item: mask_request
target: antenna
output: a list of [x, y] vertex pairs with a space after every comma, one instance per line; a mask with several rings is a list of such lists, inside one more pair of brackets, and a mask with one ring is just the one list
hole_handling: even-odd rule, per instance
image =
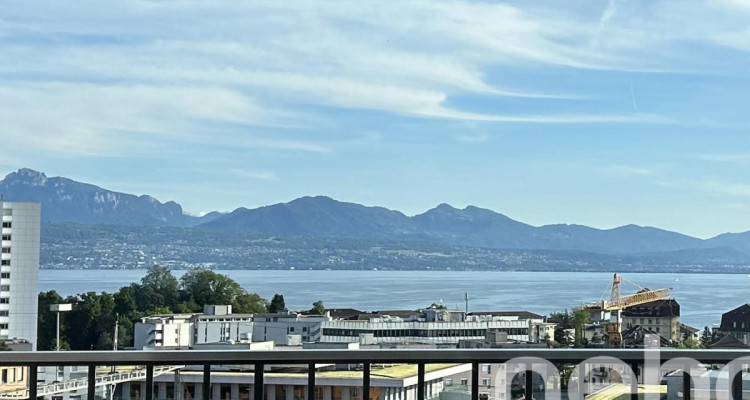
[[469, 293], [467, 292], [466, 291], [464, 296], [465, 304], [465, 314], [468, 315], [469, 311]]

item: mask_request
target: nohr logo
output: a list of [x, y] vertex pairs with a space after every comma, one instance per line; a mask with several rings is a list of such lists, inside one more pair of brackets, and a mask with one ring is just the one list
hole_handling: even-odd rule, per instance
[[[654, 389], [663, 384], [665, 375], [681, 370], [687, 373], [693, 391], [697, 393], [710, 393], [711, 400], [735, 400], [731, 390], [732, 382], [745, 365], [750, 365], [750, 356], [738, 358], [727, 363], [717, 374], [723, 378], [711, 380], [704, 364], [690, 357], [680, 357], [662, 360], [662, 353], [659, 347], [660, 335], [647, 334], [644, 338], [643, 357], [635, 363], [631, 360], [625, 361], [613, 356], [594, 356], [581, 361], [576, 364], [562, 363], [553, 363], [541, 357], [523, 357], [515, 358], [501, 364], [501, 368], [496, 368], [492, 381], [496, 383], [489, 397], [496, 399], [523, 399], [527, 381], [532, 384], [532, 398], [542, 397], [546, 400], [580, 399], [616, 384], [621, 385], [622, 395], [641, 392], [640, 400], [659, 400], [662, 393]], [[679, 394], [682, 398], [683, 387], [680, 385]], [[562, 382], [563, 375], [567, 378], [567, 382]], [[527, 379], [530, 370], [532, 377]]]

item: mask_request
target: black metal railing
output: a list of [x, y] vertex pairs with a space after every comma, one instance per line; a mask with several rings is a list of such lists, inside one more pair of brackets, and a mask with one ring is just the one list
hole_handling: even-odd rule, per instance
[[[688, 350], [666, 349], [376, 349], [357, 350], [291, 350], [253, 351], [237, 350], [215, 351], [210, 350], [166, 351], [8, 352], [0, 352], [0, 367], [28, 367], [28, 382], [37, 382], [37, 366], [88, 366], [88, 399], [94, 399], [96, 391], [96, 367], [103, 366], [143, 365], [145, 369], [145, 399], [154, 399], [154, 367], [169, 365], [203, 365], [202, 400], [211, 399], [210, 389], [212, 366], [223, 365], [254, 365], [254, 394], [256, 400], [264, 399], [264, 367], [281, 364], [298, 364], [308, 366], [307, 391], [309, 400], [315, 399], [316, 364], [358, 364], [362, 366], [362, 400], [370, 400], [371, 364], [417, 364], [417, 400], [425, 400], [425, 365], [436, 363], [471, 364], [471, 400], [479, 400], [479, 375], [481, 364], [498, 364], [518, 360], [525, 360], [525, 377], [524, 394], [526, 399], [533, 399], [533, 360], [544, 360], [553, 364], [568, 364], [584, 365], [592, 359], [599, 359], [590, 365], [601, 364], [603, 356], [615, 359], [630, 367], [636, 376], [650, 360], [662, 366], [665, 360], [672, 360], [671, 366], [683, 365], [682, 400], [690, 400], [691, 386], [690, 361], [709, 364], [734, 366], [729, 372], [729, 399], [742, 400], [742, 372], [750, 363], [750, 350]], [[631, 378], [631, 399], [638, 399], [638, 381]], [[35, 399], [38, 395], [36, 384], [29, 384], [29, 399]]]

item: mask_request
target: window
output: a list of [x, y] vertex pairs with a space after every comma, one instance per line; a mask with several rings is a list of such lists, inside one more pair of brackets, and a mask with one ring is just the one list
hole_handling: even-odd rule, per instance
[[2, 224], [2, 228], [12, 228], [12, 223], [10, 222], [3, 222]]
[[2, 253], [11, 253], [11, 248], [7, 247], [3, 247], [2, 249]]
[[4, 207], [2, 215], [5, 216], [12, 216], [12, 209], [5, 209]]
[[1, 310], [0, 313], [0, 317], [5, 317], [9, 316], [9, 311], [7, 310]]
[[468, 384], [468, 378], [462, 378], [461, 381], [461, 385], [463, 386], [467, 386]]
[[446, 378], [444, 381], [444, 385], [447, 387], [453, 386], [453, 379], [451, 378]]
[[6, 241], [10, 241], [11, 239], [11, 235], [2, 235], [2, 236], [1, 240]]
[[9, 266], [10, 264], [10, 260], [2, 260], [1, 262], [0, 260], [0, 265], [5, 266]]
[[0, 324], [0, 330], [4, 329], [8, 329], [8, 324], [6, 323], [2, 324]]
[[[9, 279], [10, 277], [10, 273], [8, 272], [2, 272], [4, 273], [0, 273], [0, 278], [5, 279]], [[4, 263], [3, 265], [5, 265]]]
[[290, 334], [292, 332], [294, 332], [295, 328], [294, 327], [290, 327], [289, 330]]
[[491, 379], [489, 378], [483, 378], [482, 381], [482, 385], [487, 387], [491, 386]]
[[491, 373], [491, 365], [489, 364], [482, 364], [482, 372], [489, 373]]
[[0, 285], [0, 291], [9, 291], [10, 289], [10, 285]]
[[0, 304], [9, 304], [9, 298], [0, 298]]

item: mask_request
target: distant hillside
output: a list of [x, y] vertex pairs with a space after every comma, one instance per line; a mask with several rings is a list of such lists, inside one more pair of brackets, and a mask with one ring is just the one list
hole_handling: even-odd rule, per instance
[[470, 206], [462, 210], [443, 204], [414, 217], [408, 217], [399, 212], [377, 207], [367, 207], [357, 204], [341, 202], [325, 197], [303, 197], [292, 202], [252, 209], [240, 209], [199, 226], [212, 229], [243, 231], [263, 234], [303, 236], [427, 241], [455, 245], [504, 249], [525, 249], [570, 250], [614, 254], [636, 254], [673, 251], [708, 247], [707, 243], [699, 239], [655, 228], [630, 225], [608, 230], [603, 230], [577, 225], [552, 225], [536, 227], [516, 221], [493, 211]]
[[237, 232], [288, 237], [381, 240], [448, 246], [456, 246], [492, 249], [567, 251], [624, 256], [646, 255], [652, 259], [689, 261], [691, 257], [703, 260], [730, 260], [734, 263], [750, 256], [750, 233], [726, 234], [704, 240], [656, 228], [631, 225], [605, 230], [578, 225], [550, 225], [535, 227], [490, 210], [471, 206], [459, 210], [445, 203], [412, 218], [398, 211], [338, 201], [324, 196], [304, 197], [288, 202], [252, 209], [240, 208], [228, 214], [213, 212], [201, 217], [186, 215], [179, 204], [171, 201], [162, 203], [150, 196], [121, 193], [62, 177], [49, 178], [43, 173], [25, 168], [6, 176], [0, 183], [0, 192], [7, 201], [37, 201], [42, 203], [43, 221], [48, 222], [68, 222], [80, 224], [105, 224], [110, 225], [196, 227], [202, 230], [216, 231], [227, 237]]
[[71, 222], [91, 224], [187, 226], [193, 226], [220, 216], [220, 214], [213, 213], [202, 218], [186, 215], [179, 204], [172, 202], [162, 203], [148, 195], [139, 196], [111, 191], [92, 185], [61, 177], [48, 177], [43, 173], [28, 169], [22, 169], [6, 176], [0, 183], [0, 192], [6, 201], [33, 201], [42, 203], [42, 220], [48, 222]]
[[247, 269], [264, 270], [277, 269], [352, 270], [420, 270], [551, 271], [668, 272], [750, 273], [750, 264], [746, 255], [727, 248], [687, 250], [636, 255], [608, 255], [577, 251], [493, 249], [411, 241], [338, 238], [286, 237], [262, 235], [246, 232], [156, 226], [151, 227], [50, 223], [42, 226], [42, 269], [117, 269], [144, 268], [155, 263], [176, 269], [188, 269], [198, 267], [218, 269]]

